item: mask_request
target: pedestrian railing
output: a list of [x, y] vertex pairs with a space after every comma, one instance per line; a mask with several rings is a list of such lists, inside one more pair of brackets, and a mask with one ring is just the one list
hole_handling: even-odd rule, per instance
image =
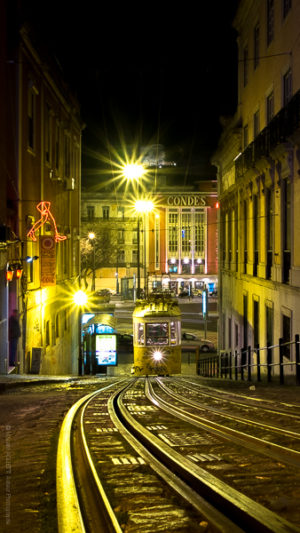
[[254, 348], [249, 346], [240, 350], [230, 351], [222, 351], [217, 355], [202, 357], [198, 360], [198, 374], [207, 377], [217, 377], [238, 380], [246, 380], [250, 382], [254, 380], [258, 382], [265, 380], [269, 382], [279, 379], [280, 384], [284, 384], [287, 377], [291, 377], [295, 380], [297, 385], [300, 385], [300, 342], [298, 333], [293, 340], [285, 343], [283, 339], [279, 339], [279, 343], [271, 346], [261, 347], [258, 345]]

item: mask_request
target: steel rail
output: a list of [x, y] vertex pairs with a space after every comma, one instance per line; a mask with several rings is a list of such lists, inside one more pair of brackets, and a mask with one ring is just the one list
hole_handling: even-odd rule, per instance
[[[190, 504], [200, 513], [204, 516], [206, 520], [220, 532], [242, 533], [242, 530], [237, 526], [222, 513], [215, 508], [207, 501], [176, 475], [173, 468], [171, 469], [161, 462], [156, 456], [152, 454], [149, 448], [149, 444], [145, 446], [139, 438], [138, 424], [123, 404], [123, 400], [126, 393], [130, 388], [130, 384], [129, 387], [121, 392], [115, 392], [110, 398], [108, 402], [108, 408], [111, 419], [121, 434], [133, 448], [156, 473], [162, 479], [174, 490]], [[153, 436], [148, 430], [143, 429], [144, 437], [148, 434], [148, 438], [152, 440]]]
[[[300, 467], [300, 452], [264, 440], [231, 428], [229, 428], [183, 409], [170, 404], [155, 393], [151, 384], [150, 383], [151, 394], [148, 396], [151, 401], [168, 412], [171, 413], [189, 423], [205, 429], [210, 432], [232, 441], [233, 439], [237, 443], [252, 450], [268, 456], [282, 462], [283, 461], [293, 466]], [[188, 403], [180, 397], [170, 393], [167, 393], [167, 394], [177, 400], [185, 404]]]
[[[118, 405], [122, 411], [126, 425], [134, 435], [150, 452], [153, 455], [186, 483], [197, 493], [233, 522], [244, 531], [249, 533], [258, 532], [286, 533], [291, 532], [299, 532], [299, 528], [279, 516], [260, 504], [254, 501], [214, 476], [209, 472], [200, 467], [183, 456], [137, 422], [127, 410], [123, 408], [118, 399]], [[160, 406], [158, 402], [154, 397], [152, 400], [149, 388], [149, 379], [146, 382], [146, 396], [156, 405]]]
[[[290, 437], [300, 440], [300, 433], [273, 426], [253, 420], [245, 418], [232, 414], [225, 413], [221, 411], [216, 408], [208, 406], [202, 406], [199, 402], [189, 399], [185, 397], [184, 403], [196, 408], [200, 410], [209, 411], [222, 417], [225, 418], [238, 421], [242, 424], [249, 425], [253, 425], [265, 429]], [[158, 378], [157, 380], [162, 388], [170, 395], [179, 400], [181, 400], [181, 396], [177, 393], [173, 391], [164, 383]], [[188, 387], [182, 387], [188, 389]]]
[[[300, 420], [300, 415], [293, 413], [289, 413], [285, 411], [278, 409], [273, 408], [260, 405], [251, 405], [245, 401], [235, 401], [228, 398], [223, 398], [218, 396], [214, 396], [210, 393], [206, 393], [203, 389], [207, 389], [209, 390], [216, 391], [221, 394], [228, 394], [235, 397], [248, 399], [252, 401], [261, 402], [265, 402], [270, 400], [263, 399], [244, 396], [230, 391], [215, 389], [211, 387], [193, 382], [182, 378], [171, 378], [175, 381], [179, 383], [183, 381], [189, 383], [194, 389], [201, 389], [200, 394], [207, 397], [218, 400], [222, 400], [235, 405], [239, 405], [245, 407], [249, 407], [253, 409], [257, 409], [276, 414]], [[288, 405], [295, 408], [299, 410], [299, 406], [295, 405]]]
[[102, 392], [116, 385], [116, 383], [112, 384], [86, 395], [79, 400], [70, 408], [65, 417], [62, 424], [59, 436], [57, 452], [56, 483], [57, 504], [58, 526], [59, 533], [86, 533], [86, 526], [84, 522], [83, 514], [78, 495], [78, 490], [76, 484], [72, 454], [71, 438], [73, 423], [76, 415], [84, 404]]

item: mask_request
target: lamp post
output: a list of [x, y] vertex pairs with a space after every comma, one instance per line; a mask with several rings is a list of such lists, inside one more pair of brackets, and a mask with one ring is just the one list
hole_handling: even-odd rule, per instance
[[[133, 188], [136, 183], [136, 192], [139, 197], [139, 182], [142, 177], [145, 173], [145, 169], [143, 165], [137, 162], [133, 163], [130, 163], [123, 166], [123, 174], [127, 182], [132, 182]], [[139, 209], [136, 207], [139, 201], [138, 199], [135, 203], [135, 208], [138, 214], [137, 219], [137, 280], [137, 298], [140, 298], [140, 218]]]
[[138, 287], [137, 296], [139, 299], [140, 293], [140, 214], [143, 213], [144, 215], [144, 284], [145, 296], [146, 294], [147, 273], [146, 258], [146, 234], [145, 230], [146, 220], [146, 215], [152, 211], [154, 206], [152, 200], [137, 200], [135, 203], [135, 209], [137, 213], [138, 224], [137, 231], [137, 236], [138, 252], [137, 263], [138, 269], [137, 267]]
[[90, 232], [88, 235], [88, 237], [92, 244], [93, 248], [93, 266], [92, 283], [92, 291], [95, 291], [95, 240], [96, 236], [94, 232]]
[[83, 307], [86, 305], [88, 299], [87, 295], [84, 291], [80, 290], [78, 290], [75, 294], [74, 292], [73, 298], [74, 302], [78, 309], [78, 375], [82, 375], [83, 353], [82, 353], [81, 330], [81, 316]]

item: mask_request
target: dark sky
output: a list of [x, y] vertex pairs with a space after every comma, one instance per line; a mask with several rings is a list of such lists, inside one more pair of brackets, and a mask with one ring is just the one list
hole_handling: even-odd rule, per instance
[[[104, 153], [107, 142], [117, 148], [121, 140], [129, 146], [135, 142], [142, 144], [162, 143], [172, 154], [184, 155], [185, 160], [208, 162], [220, 134], [219, 115], [234, 113], [236, 102], [236, 37], [231, 25], [236, 10], [237, 0], [177, 4], [159, 3], [121, 4], [113, 2], [102, 4], [88, 0], [79, 4], [81, 8], [74, 8], [75, 3], [53, 0], [44, 18], [46, 2], [38, 2], [33, 11], [35, 19], [43, 22], [43, 36], [47, 35], [47, 42], [59, 59], [65, 73], [77, 93], [86, 127], [84, 134], [84, 145]], [[92, 163], [85, 158], [84, 165]]]

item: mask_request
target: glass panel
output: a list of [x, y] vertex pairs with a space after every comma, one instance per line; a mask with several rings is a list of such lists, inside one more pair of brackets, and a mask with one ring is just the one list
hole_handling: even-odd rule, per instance
[[177, 342], [177, 337], [176, 332], [177, 334], [176, 322], [171, 322], [170, 325], [170, 340], [171, 344], [176, 344]]
[[146, 324], [146, 344], [147, 346], [156, 345], [167, 345], [168, 343], [168, 323], [149, 323], [151, 324]]
[[144, 326], [144, 324], [142, 323], [138, 323], [137, 326], [137, 341], [139, 345], [144, 345], [145, 343]]

